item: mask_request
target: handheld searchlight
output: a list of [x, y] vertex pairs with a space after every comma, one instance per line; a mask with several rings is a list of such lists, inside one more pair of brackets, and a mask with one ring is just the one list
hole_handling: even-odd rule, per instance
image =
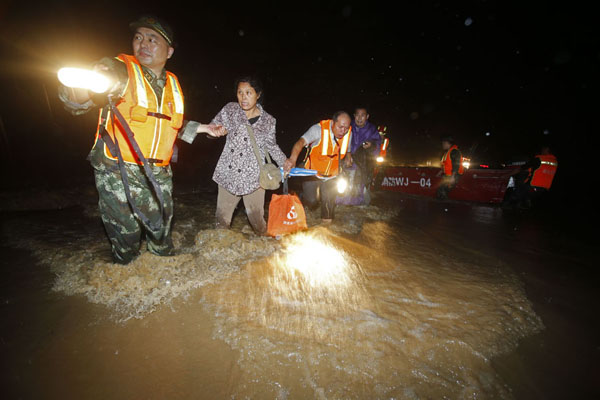
[[57, 74], [60, 82], [67, 87], [87, 89], [97, 93], [105, 93], [111, 86], [112, 82], [108, 77], [92, 70], [66, 67], [59, 70]]

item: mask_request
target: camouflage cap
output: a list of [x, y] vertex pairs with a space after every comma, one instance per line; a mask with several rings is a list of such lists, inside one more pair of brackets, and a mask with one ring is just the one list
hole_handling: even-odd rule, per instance
[[154, 16], [148, 15], [144, 15], [135, 21], [129, 24], [130, 29], [133, 31], [140, 27], [145, 27], [153, 30], [159, 33], [167, 42], [170, 46], [174, 46], [174, 34], [170, 26], [165, 22]]

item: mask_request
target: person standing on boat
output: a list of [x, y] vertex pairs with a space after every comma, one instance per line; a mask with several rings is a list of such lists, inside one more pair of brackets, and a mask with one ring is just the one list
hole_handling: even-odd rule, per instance
[[442, 180], [436, 192], [436, 197], [443, 200], [447, 199], [450, 191], [456, 187], [460, 176], [464, 173], [464, 168], [462, 164], [462, 155], [452, 136], [446, 136], [442, 138], [442, 147], [445, 152], [441, 160], [441, 169], [437, 175], [438, 176], [443, 176]]
[[333, 220], [336, 203], [338, 179], [343, 165], [345, 169], [352, 165], [352, 158], [350, 152], [351, 132], [352, 132], [350, 115], [344, 111], [338, 111], [329, 119], [321, 121], [310, 128], [294, 145], [290, 156], [284, 165], [284, 170], [288, 171], [295, 166], [298, 156], [304, 147], [308, 147], [308, 158], [304, 167], [318, 171], [318, 178], [309, 178], [303, 182], [302, 202], [309, 207], [316, 206], [320, 196], [321, 204], [321, 218], [324, 223], [329, 223]]

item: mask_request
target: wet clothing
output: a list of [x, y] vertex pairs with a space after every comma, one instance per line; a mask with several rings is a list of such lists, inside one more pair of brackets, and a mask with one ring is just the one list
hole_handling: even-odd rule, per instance
[[368, 141], [372, 143], [372, 147], [370, 149], [374, 155], [378, 155], [381, 142], [381, 137], [378, 131], [376, 126], [367, 121], [363, 127], [358, 127], [353, 119], [351, 124], [352, 130], [352, 138], [351, 142], [350, 151], [353, 154], [361, 147], [363, 143]]
[[[173, 213], [172, 188], [172, 174], [170, 166], [162, 167], [152, 167], [153, 174], [163, 194], [164, 219], [160, 231], [154, 231], [148, 227], [143, 226], [131, 211], [131, 207], [125, 195], [125, 191], [117, 162], [104, 162], [108, 159], [98, 150], [92, 152], [91, 162], [94, 167], [95, 181], [99, 196], [99, 209], [106, 232], [112, 247], [114, 261], [119, 263], [126, 264], [133, 260], [139, 253], [140, 243], [143, 233], [145, 237], [148, 250], [154, 254], [163, 256], [172, 254], [173, 246], [171, 235], [171, 221]], [[150, 184], [142, 166], [135, 164], [126, 163], [125, 168], [128, 175], [130, 191], [137, 207], [152, 221], [159, 221], [162, 217], [158, 201], [150, 188]]]
[[[117, 161], [106, 156], [103, 140], [98, 137], [88, 157], [94, 170], [96, 185], [99, 196], [99, 209], [104, 226], [112, 248], [114, 262], [126, 264], [138, 255], [142, 236], [146, 237], [148, 251], [158, 255], [172, 254], [171, 223], [173, 213], [172, 190], [172, 173], [169, 165], [159, 166], [151, 164], [152, 172], [162, 192], [163, 198], [164, 214], [160, 216], [160, 209], [151, 185], [142, 167], [132, 163], [124, 163], [128, 175], [130, 190], [136, 205], [153, 223], [163, 218], [163, 223], [160, 231], [154, 231], [149, 227], [144, 225], [134, 214], [126, 198], [121, 175]], [[124, 63], [115, 59], [105, 58], [99, 62], [109, 67], [109, 71], [118, 81], [117, 92], [123, 92], [131, 79], [135, 79]], [[157, 104], [161, 103], [168, 75], [165, 68], [158, 77], [148, 68], [141, 66], [142, 73], [148, 85], [149, 94], [156, 96]], [[68, 99], [68, 88], [61, 86], [59, 90], [59, 97], [68, 111], [75, 115], [82, 115], [97, 106], [92, 99], [83, 104], [74, 103]], [[184, 123], [183, 132], [194, 136], [198, 122]], [[135, 124], [131, 124], [130, 128], [136, 134]]]
[[[222, 110], [215, 116], [211, 123], [224, 126], [227, 130], [226, 143], [219, 159], [213, 175], [213, 180], [232, 194], [242, 196], [255, 192], [259, 187], [259, 165], [252, 148], [247, 128], [249, 122], [245, 113], [237, 102], [231, 102], [224, 106]], [[276, 143], [276, 120], [259, 105], [257, 105], [260, 111], [260, 116], [252, 126], [257, 145], [262, 158], [267, 151], [278, 166], [282, 166], [286, 159], [285, 155]]]
[[321, 205], [321, 219], [333, 219], [334, 215], [337, 193], [337, 178], [333, 178], [326, 181], [321, 180], [317, 178], [306, 178], [302, 185], [302, 204], [310, 208], [313, 208], [317, 206], [320, 199]]
[[375, 157], [370, 148], [366, 149], [360, 146], [353, 155], [353, 167], [345, 170], [350, 183], [349, 189], [344, 196], [338, 195], [336, 203], [348, 205], [359, 205], [363, 204], [368, 205], [371, 197], [370, 192], [370, 188], [374, 173], [375, 163]]
[[375, 160], [374, 156], [370, 151], [370, 149], [365, 149], [361, 146], [354, 154], [353, 161], [357, 168], [356, 169], [354, 182], [356, 183], [356, 189], [353, 182], [353, 190], [360, 190], [365, 187], [368, 189], [372, 180], [375, 164]]
[[259, 188], [251, 193], [244, 195], [236, 195], [231, 193], [219, 184], [218, 191], [216, 218], [216, 227], [226, 229], [230, 226], [233, 214], [241, 198], [243, 198], [245, 208], [248, 219], [252, 227], [257, 234], [262, 235], [266, 233], [267, 229], [267, 225], [264, 218], [264, 211], [265, 189]]

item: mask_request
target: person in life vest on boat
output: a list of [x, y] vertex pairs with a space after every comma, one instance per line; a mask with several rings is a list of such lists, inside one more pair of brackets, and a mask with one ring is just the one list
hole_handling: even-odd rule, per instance
[[436, 192], [436, 197], [443, 200], [447, 199], [450, 191], [455, 188], [458, 182], [459, 178], [464, 172], [464, 167], [462, 161], [462, 155], [452, 136], [444, 136], [442, 139], [442, 147], [444, 151], [441, 161], [441, 168], [437, 175], [438, 176], [442, 176], [442, 180]]
[[302, 201], [309, 207], [317, 206], [320, 196], [321, 206], [321, 218], [324, 223], [329, 223], [333, 220], [336, 201], [336, 197], [340, 191], [345, 178], [339, 176], [343, 168], [349, 168], [352, 164], [352, 157], [350, 151], [350, 145], [352, 132], [350, 115], [344, 111], [338, 111], [329, 119], [321, 121], [313, 126], [294, 144], [289, 159], [285, 162], [284, 171], [288, 171], [295, 166], [298, 156], [304, 147], [308, 147], [304, 168], [317, 170], [319, 176], [308, 178], [303, 183]]
[[520, 167], [520, 170], [514, 175], [516, 183], [515, 189], [509, 199], [508, 204], [519, 208], [531, 208], [532, 195], [542, 195], [548, 191], [551, 187], [557, 170], [558, 164], [556, 156], [552, 154], [549, 146], [545, 145], [540, 148], [540, 153], [536, 155]]
[[176, 76], [165, 69], [166, 62], [174, 54], [174, 34], [168, 24], [154, 16], [143, 16], [129, 25], [133, 33], [132, 45], [133, 55], [121, 54], [114, 58], [104, 58], [94, 65], [94, 70], [112, 77], [115, 84], [109, 92], [102, 95], [93, 95], [88, 90], [59, 87], [59, 96], [66, 109], [75, 115], [84, 114], [97, 106], [101, 107], [95, 142], [88, 157], [94, 170], [101, 217], [112, 248], [113, 261], [126, 265], [139, 254], [141, 239], [145, 235], [148, 251], [159, 256], [171, 255], [173, 251], [171, 235], [171, 220], [173, 215], [171, 162], [174, 158], [175, 141], [179, 134], [190, 143], [197, 134], [203, 132], [215, 137], [225, 135], [225, 128], [214, 125], [205, 125], [192, 121], [184, 121], [184, 101], [182, 91]]

